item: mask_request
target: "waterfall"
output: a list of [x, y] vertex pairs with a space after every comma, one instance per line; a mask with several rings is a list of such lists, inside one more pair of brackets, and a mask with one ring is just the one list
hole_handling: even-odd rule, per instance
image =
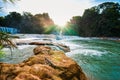
[[18, 32], [18, 29], [14, 28], [4, 27], [0, 27], [0, 31], [9, 33], [14, 34]]
[[56, 35], [56, 40], [61, 40], [63, 35], [62, 31], [63, 32], [61, 27], [58, 35]]
[[63, 32], [61, 28], [60, 31], [59, 35], [62, 39], [62, 34], [63, 36], [62, 32]]

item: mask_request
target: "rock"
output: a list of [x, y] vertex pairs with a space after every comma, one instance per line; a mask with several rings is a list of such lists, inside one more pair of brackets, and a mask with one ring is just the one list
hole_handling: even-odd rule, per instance
[[48, 54], [51, 49], [51, 47], [45, 46], [38, 46], [40, 47], [36, 47], [33, 51], [35, 55], [40, 53], [43, 54], [41, 53]]
[[20, 73], [18, 76], [13, 79], [14, 80], [42, 80], [38, 78], [38, 77], [31, 74], [25, 73]]
[[22, 63], [16, 64], [0, 63], [0, 80], [87, 80], [86, 76], [85, 75], [79, 65], [74, 61], [70, 58], [65, 55], [64, 52], [60, 51], [52, 50], [50, 47], [46, 46], [39, 46], [37, 47], [33, 50], [33, 51], [35, 55], [24, 61]]
[[65, 52], [70, 52], [70, 48], [67, 46], [63, 44], [57, 44], [59, 43], [55, 44], [54, 45], [58, 47]]
[[53, 45], [51, 41], [43, 41], [39, 42], [31, 42], [28, 44], [33, 45]]
[[[63, 44], [54, 43], [50, 42], [32, 42], [28, 44], [33, 45], [52, 45], [57, 47], [61, 50], [65, 52], [70, 52], [70, 48], [67, 46]], [[38, 50], [39, 50], [39, 49], [38, 48]]]

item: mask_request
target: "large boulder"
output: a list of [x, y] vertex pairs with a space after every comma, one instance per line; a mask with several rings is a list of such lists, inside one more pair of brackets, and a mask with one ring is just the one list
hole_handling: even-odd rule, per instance
[[65, 55], [64, 52], [60, 51], [52, 50], [50, 47], [46, 46], [39, 46], [37, 47], [33, 50], [35, 55], [26, 60], [21, 63], [17, 64], [10, 64], [4, 63], [0, 63], [0, 80], [87, 80], [86, 76], [85, 75], [79, 65], [74, 61], [70, 58]]
[[17, 75], [13, 80], [42, 80], [38, 78], [38, 77], [28, 73], [21, 73]]

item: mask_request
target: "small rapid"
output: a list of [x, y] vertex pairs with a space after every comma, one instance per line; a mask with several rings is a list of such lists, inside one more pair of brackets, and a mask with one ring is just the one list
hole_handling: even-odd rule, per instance
[[[43, 38], [44, 42], [46, 40], [48, 40], [52, 42], [64, 44], [68, 46], [69, 46], [71, 51], [66, 53], [65, 54], [69, 57], [73, 59], [80, 65], [82, 69], [85, 73], [87, 76], [89, 80], [120, 80], [120, 42], [118, 42], [114, 40], [95, 38], [96, 37], [92, 38], [86, 37], [87, 38], [75, 36], [60, 36], [60, 39], [57, 38], [59, 37], [58, 35], [56, 40], [56, 35], [48, 35], [30, 34], [17, 34], [17, 36], [20, 36], [21, 41], [41, 41]], [[21, 61], [25, 60], [33, 55], [33, 49], [37, 46], [33, 45], [21, 44], [23, 45], [18, 45], [18, 49], [14, 49], [12, 55], [12, 57], [10, 51], [8, 48], [3, 49], [3, 50], [5, 53], [5, 57], [0, 58], [0, 62], [12, 63], [13, 64], [23, 62]], [[59, 48], [55, 46], [50, 46], [54, 49], [60, 50]]]
[[119, 63], [120, 59], [120, 43], [115, 41], [108, 40], [104, 40], [91, 38], [83, 39], [79, 38], [79, 39], [70, 40], [70, 39], [66, 41], [66, 45], [68, 44], [71, 49], [71, 52], [66, 53], [66, 55], [70, 57], [76, 61], [82, 68], [83, 70], [86, 74], [89, 79], [90, 80], [120, 80], [120, 61]]

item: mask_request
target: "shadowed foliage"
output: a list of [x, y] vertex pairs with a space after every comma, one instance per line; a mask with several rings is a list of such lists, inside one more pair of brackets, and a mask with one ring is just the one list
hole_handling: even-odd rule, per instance
[[9, 34], [4, 32], [0, 32], [0, 56], [1, 58], [4, 54], [5, 53], [1, 50], [5, 47], [8, 46], [11, 51], [11, 56], [12, 54], [12, 48], [17, 48], [17, 46], [12, 42], [11, 38], [20, 38], [17, 36], [12, 36]]
[[16, 1], [20, 1], [18, 0], [1, 0], [4, 2], [9, 2], [14, 3]]
[[20, 13], [16, 12], [10, 12], [9, 14], [3, 17], [1, 15], [0, 20], [0, 25], [1, 27], [4, 26], [12, 28], [17, 28], [15, 29], [19, 30], [19, 33], [23, 33], [36, 34], [42, 34], [45, 30], [46, 29], [50, 27], [52, 25], [54, 25], [54, 23], [52, 19], [50, 18], [48, 13], [38, 14], [36, 14], [34, 15], [29, 12], [24, 12], [22, 16]]
[[2, 46], [2, 48], [6, 45], [11, 47], [12, 48], [17, 48], [17, 46], [9, 39], [14, 38], [19, 38], [16, 36], [12, 36], [7, 33], [1, 32], [0, 33], [0, 46]]
[[100, 4], [97, 6], [92, 7], [88, 9], [86, 9], [81, 17], [80, 16], [76, 16], [72, 17], [72, 18], [68, 24], [69, 25], [76, 25], [73, 27], [74, 26], [69, 26], [78, 32], [80, 36], [88, 36], [103, 37], [120, 37], [120, 4], [118, 3], [110, 2], [106, 2], [101, 4]]

